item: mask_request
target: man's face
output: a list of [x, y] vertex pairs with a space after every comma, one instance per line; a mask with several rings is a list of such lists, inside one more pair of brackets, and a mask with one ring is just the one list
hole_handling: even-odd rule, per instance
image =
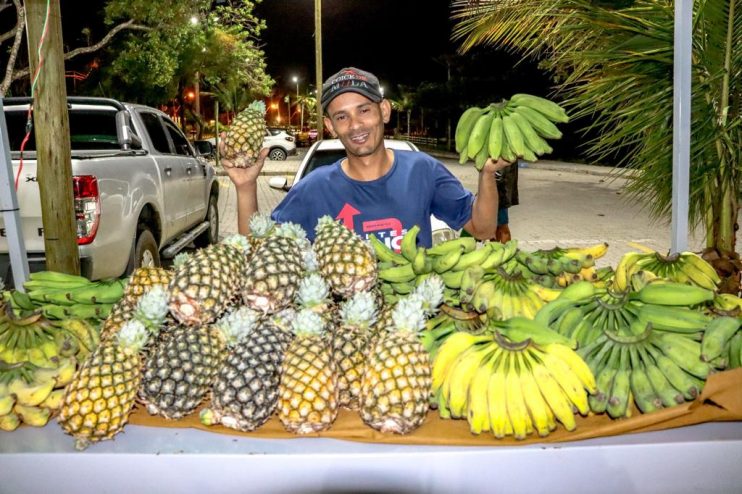
[[384, 132], [384, 125], [389, 119], [391, 109], [388, 101], [384, 100], [380, 103], [376, 103], [355, 92], [346, 92], [334, 98], [328, 106], [325, 123], [332, 134], [338, 138], [344, 146], [348, 154], [359, 157], [369, 156], [379, 149], [383, 142]]

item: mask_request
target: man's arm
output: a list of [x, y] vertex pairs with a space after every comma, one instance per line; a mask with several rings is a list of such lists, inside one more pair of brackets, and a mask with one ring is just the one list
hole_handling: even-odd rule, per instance
[[499, 197], [495, 172], [500, 171], [513, 163], [500, 159], [496, 162], [489, 158], [479, 173], [478, 190], [472, 208], [472, 215], [470, 220], [465, 224], [463, 228], [474, 237], [480, 240], [486, 240], [495, 238], [496, 234]]
[[249, 223], [250, 217], [258, 211], [257, 186], [257, 179], [261, 171], [269, 151], [269, 148], [263, 148], [254, 166], [247, 168], [237, 168], [233, 166], [230, 160], [222, 158], [221, 163], [230, 179], [234, 183], [237, 196], [237, 211], [238, 233], [245, 235], [249, 235]]

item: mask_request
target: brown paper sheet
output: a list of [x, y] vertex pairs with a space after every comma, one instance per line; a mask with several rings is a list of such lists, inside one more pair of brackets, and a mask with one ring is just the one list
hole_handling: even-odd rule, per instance
[[[332, 427], [327, 431], [301, 437], [322, 437], [364, 442], [387, 443], [415, 445], [444, 445], [448, 446], [467, 445], [491, 446], [572, 441], [630, 433], [654, 431], [716, 421], [742, 421], [742, 368], [716, 373], [710, 376], [700, 397], [694, 401], [648, 414], [641, 414], [635, 409], [631, 418], [613, 420], [605, 414], [577, 417], [577, 429], [569, 433], [560, 425], [548, 436], [543, 438], [534, 434], [525, 440], [518, 441], [512, 438], [498, 439], [489, 433], [474, 436], [469, 430], [467, 420], [442, 420], [434, 410], [429, 413], [424, 424], [415, 431], [407, 435], [383, 434], [365, 425], [361, 420], [357, 412], [341, 409]], [[184, 428], [194, 428], [212, 432], [256, 438], [280, 438], [287, 439], [299, 437], [284, 430], [279, 420], [275, 416], [255, 432], [244, 433], [220, 426], [204, 426], [199, 421], [198, 411], [180, 420], [168, 420], [155, 416], [150, 416], [143, 407], [138, 406], [130, 417], [130, 424], [161, 427]]]

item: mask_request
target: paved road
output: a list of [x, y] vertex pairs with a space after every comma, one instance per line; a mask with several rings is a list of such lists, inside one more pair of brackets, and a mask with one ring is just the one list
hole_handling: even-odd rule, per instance
[[[510, 226], [513, 237], [518, 239], [520, 246], [526, 250], [545, 249], [555, 246], [579, 246], [605, 241], [610, 245], [608, 253], [597, 265], [615, 265], [624, 253], [635, 249], [638, 244], [666, 253], [671, 246], [671, 229], [667, 222], [652, 222], [640, 205], [625, 200], [621, 189], [626, 181], [609, 176], [610, 168], [548, 161], [543, 161], [519, 170], [519, 192], [521, 204], [510, 209]], [[299, 163], [301, 155], [282, 162], [267, 161], [258, 183], [260, 210], [268, 212], [280, 201], [285, 193], [270, 188], [267, 183], [271, 175], [292, 175]], [[227, 177], [221, 177], [222, 192], [220, 201], [221, 231], [223, 235], [236, 231], [235, 192]], [[455, 160], [441, 157], [442, 161], [462, 182], [470, 190], [476, 190], [477, 173], [471, 165], [459, 165]], [[697, 234], [689, 239], [690, 250], [699, 251], [703, 246], [703, 235]]]

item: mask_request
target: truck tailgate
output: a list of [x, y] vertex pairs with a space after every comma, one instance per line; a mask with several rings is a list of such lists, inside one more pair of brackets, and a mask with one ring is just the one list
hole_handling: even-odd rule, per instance
[[[38, 182], [36, 178], [37, 165], [35, 160], [28, 160], [24, 159], [18, 183], [17, 195], [18, 203], [24, 205], [20, 209], [20, 217], [23, 228], [23, 236], [27, 252], [44, 252], [43, 230], [39, 189]], [[2, 216], [0, 216], [0, 252], [8, 252], [7, 234]], [[14, 177], [18, 175], [19, 162], [13, 160], [13, 171]]]

